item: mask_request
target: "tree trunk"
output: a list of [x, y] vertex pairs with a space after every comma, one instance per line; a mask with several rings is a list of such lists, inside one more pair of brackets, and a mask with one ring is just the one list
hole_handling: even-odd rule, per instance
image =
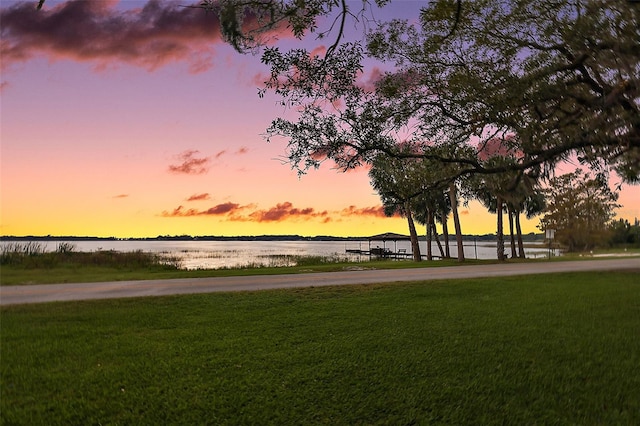
[[496, 232], [497, 240], [497, 259], [501, 261], [505, 261], [505, 251], [503, 229], [503, 214], [502, 197], [498, 195], [497, 200], [496, 210], [497, 216], [497, 234]]
[[442, 222], [443, 232], [445, 247], [445, 255], [446, 259], [451, 257], [450, 252], [449, 235], [448, 230], [448, 220], [447, 216], [448, 216], [447, 212], [443, 210], [442, 215]]
[[458, 205], [456, 191], [457, 193], [455, 182], [451, 182], [449, 186], [449, 197], [452, 210], [453, 214], [454, 224], [456, 234], [457, 250], [457, 257], [459, 262], [463, 262], [465, 259], [464, 252], [464, 248], [462, 239], [462, 235], [460, 223], [458, 212]]
[[409, 205], [409, 202], [405, 202], [405, 212], [407, 219], [410, 233], [410, 237], [412, 250], [413, 260], [416, 261], [422, 261], [417, 233]]
[[431, 210], [427, 208], [427, 260], [433, 260], [432, 247], [432, 233], [431, 222], [433, 214]]
[[514, 227], [514, 212], [511, 206], [509, 205], [508, 204], [507, 208], [509, 224], [510, 238], [511, 254], [511, 258], [513, 259], [517, 257], [515, 238]]
[[435, 223], [435, 219], [433, 214], [431, 218], [431, 222], [430, 226], [432, 227], [433, 232], [433, 236], [437, 244], [440, 254], [441, 258], [444, 258], [444, 253], [443, 248], [440, 242], [437, 230]]
[[518, 248], [519, 254], [519, 258], [525, 259], [526, 255], [524, 249], [520, 219], [520, 211], [516, 211], [518, 212], [515, 212], [515, 221], [517, 237]]

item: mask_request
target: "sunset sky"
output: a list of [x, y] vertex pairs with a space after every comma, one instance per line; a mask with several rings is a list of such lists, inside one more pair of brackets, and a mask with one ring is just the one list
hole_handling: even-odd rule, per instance
[[[366, 169], [340, 173], [328, 164], [301, 177], [282, 161], [287, 141], [266, 143], [262, 135], [274, 117], [293, 116], [271, 94], [259, 99], [257, 92], [268, 71], [257, 55], [240, 55], [221, 41], [215, 16], [200, 10], [176, 7], [176, 3], [136, 1], [46, 1], [43, 9], [36, 12], [37, 1], [2, 1], [2, 61], [0, 117], [1, 121], [1, 202], [0, 235], [78, 235], [128, 237], [151, 237], [159, 235], [251, 235], [278, 234], [364, 236], [384, 232], [409, 233], [405, 219], [384, 217], [379, 199], [370, 185]], [[495, 233], [495, 217], [475, 202], [460, 208], [464, 234]], [[640, 215], [640, 188], [623, 186], [619, 216], [632, 220]], [[421, 1], [399, 1], [394, 7], [376, 12], [378, 17], [415, 16]], [[523, 222], [523, 232], [537, 232], [538, 219]], [[373, 66], [364, 70], [362, 81], [371, 80], [379, 70]], [[326, 41], [306, 40], [308, 47], [322, 49]], [[296, 44], [283, 35], [278, 43], [286, 48]]]

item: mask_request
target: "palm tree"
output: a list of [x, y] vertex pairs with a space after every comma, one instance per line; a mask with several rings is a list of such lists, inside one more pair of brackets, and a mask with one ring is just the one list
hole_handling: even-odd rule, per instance
[[[496, 227], [497, 249], [497, 259], [503, 261], [506, 257], [504, 243], [503, 220], [503, 213], [505, 208], [507, 209], [511, 236], [511, 251], [512, 257], [516, 257], [516, 252], [513, 228], [514, 200], [519, 200], [521, 197], [516, 189], [523, 181], [521, 172], [506, 172], [497, 174], [476, 177], [475, 187], [478, 198], [489, 210], [496, 213], [497, 217]], [[496, 167], [515, 164], [521, 156], [514, 147], [517, 142], [517, 137], [511, 134], [501, 137], [495, 137], [488, 140], [478, 146], [478, 159], [483, 162], [489, 167]]]
[[[542, 213], [545, 207], [545, 199], [543, 193], [536, 191], [515, 202], [510, 200], [508, 204], [508, 208], [510, 212], [510, 220], [514, 221], [517, 241], [518, 257], [523, 259], [526, 257], [524, 249], [520, 219], [521, 214], [524, 213], [527, 218], [530, 219]], [[513, 238], [512, 236], [512, 245], [514, 245]]]
[[[449, 181], [442, 178], [448, 176], [456, 176], [456, 166], [412, 156], [412, 147], [408, 144], [398, 146], [409, 158], [399, 158], [383, 154], [379, 154], [371, 161], [372, 167], [369, 173], [372, 185], [380, 195], [384, 205], [394, 206], [402, 206], [393, 210], [407, 217], [412, 214], [418, 221], [427, 225], [428, 240], [433, 234], [443, 257], [451, 255], [448, 244], [448, 231], [446, 225], [448, 216], [452, 211], [455, 227], [459, 261], [464, 261], [464, 254], [461, 229], [458, 211], [457, 184], [454, 178]], [[435, 224], [436, 219], [443, 224], [443, 229], [446, 236], [446, 253], [444, 253], [437, 235]], [[431, 241], [427, 242], [428, 259], [432, 259], [431, 246]], [[412, 242], [412, 248], [415, 242], [414, 257], [419, 251], [417, 240]], [[410, 232], [415, 227], [413, 223], [409, 223]], [[405, 203], [410, 200], [410, 205]]]
[[515, 225], [518, 248], [518, 257], [525, 258], [525, 255], [520, 222], [520, 214], [524, 211], [528, 219], [540, 214], [544, 210], [545, 204], [544, 196], [539, 187], [539, 170], [534, 169], [527, 172], [516, 175], [515, 180], [511, 185], [511, 189], [507, 196], [507, 206], [509, 211], [509, 215], [511, 234], [512, 257], [516, 257], [512, 222], [515, 221]]
[[446, 247], [446, 254], [443, 249], [439, 239], [437, 229], [435, 223], [436, 219], [442, 223], [444, 228], [446, 221], [446, 217], [449, 213], [449, 207], [448, 200], [445, 193], [441, 187], [423, 191], [423, 192], [415, 198], [412, 205], [415, 211], [415, 217], [418, 222], [426, 226], [427, 234], [427, 259], [431, 261], [433, 257], [432, 248], [432, 241], [435, 240], [439, 249], [441, 257], [449, 257], [449, 246]]
[[406, 218], [409, 230], [413, 257], [413, 261], [421, 261], [422, 257], [420, 251], [419, 243], [412, 212], [411, 199], [413, 196], [415, 185], [414, 177], [409, 168], [411, 161], [380, 154], [373, 159], [371, 168], [369, 174], [373, 188], [378, 192], [384, 207], [385, 214], [389, 216], [397, 213]]
[[458, 259], [459, 262], [463, 262], [465, 260], [463, 240], [462, 239], [462, 234], [459, 216], [458, 211], [458, 206], [457, 187], [455, 181], [451, 181], [449, 184], [449, 189], [448, 194], [450, 202], [451, 210], [453, 214], [454, 225], [456, 234], [456, 238]]
[[472, 182], [474, 197], [486, 207], [488, 211], [497, 215], [496, 226], [497, 252], [497, 260], [505, 260], [503, 224], [504, 198], [504, 192], [501, 188], [503, 183], [500, 178], [500, 175], [492, 175], [490, 176], [475, 176]]

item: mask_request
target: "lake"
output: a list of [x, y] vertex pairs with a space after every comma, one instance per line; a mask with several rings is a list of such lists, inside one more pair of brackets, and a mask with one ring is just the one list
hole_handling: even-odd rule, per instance
[[[370, 256], [350, 253], [346, 250], [369, 250], [368, 241], [202, 241], [198, 240], [184, 241], [173, 241], [155, 240], [147, 241], [125, 240], [60, 241], [40, 241], [47, 251], [54, 251], [60, 243], [65, 242], [75, 246], [75, 251], [89, 252], [103, 250], [113, 250], [123, 252], [138, 251], [151, 252], [179, 259], [181, 267], [187, 269], [208, 269], [231, 268], [247, 266], [287, 266], [291, 264], [293, 256], [314, 256], [327, 257], [352, 261], [366, 261]], [[496, 259], [496, 243], [485, 241], [464, 241], [464, 256], [469, 259]], [[409, 241], [388, 242], [371, 242], [371, 248], [379, 247], [395, 252], [405, 249], [408, 254], [411, 250]], [[527, 258], [547, 256], [548, 251], [543, 248], [525, 248]], [[457, 257], [455, 241], [451, 241], [451, 257]], [[426, 255], [426, 241], [420, 241], [421, 254]], [[433, 255], [439, 255], [438, 247], [433, 243]], [[511, 252], [507, 243], [507, 253]]]

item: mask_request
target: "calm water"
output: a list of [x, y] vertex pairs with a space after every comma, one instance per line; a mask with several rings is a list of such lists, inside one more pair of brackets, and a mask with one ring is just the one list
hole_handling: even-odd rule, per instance
[[[369, 250], [369, 242], [297, 241], [102, 241], [54, 241], [40, 242], [49, 251], [54, 251], [60, 242], [67, 242], [75, 246], [75, 251], [88, 252], [102, 250], [112, 250], [124, 252], [141, 250], [179, 258], [182, 268], [193, 269], [203, 268], [211, 269], [252, 265], [273, 266], [287, 266], [291, 261], [290, 256], [312, 256], [333, 257], [352, 261], [367, 260], [368, 256], [347, 253], [346, 250], [358, 249]], [[465, 241], [464, 255], [468, 259], [496, 259], [495, 243], [484, 242]], [[396, 242], [372, 242], [371, 247], [383, 247], [396, 252], [403, 249], [409, 254], [411, 250], [409, 241]], [[525, 249], [527, 257], [547, 256], [547, 249]], [[450, 250], [453, 257], [457, 257], [456, 242], [452, 242]], [[420, 244], [421, 254], [426, 255], [426, 242], [422, 241]], [[433, 255], [440, 255], [437, 246], [433, 243]], [[506, 252], [511, 253], [508, 247]]]

